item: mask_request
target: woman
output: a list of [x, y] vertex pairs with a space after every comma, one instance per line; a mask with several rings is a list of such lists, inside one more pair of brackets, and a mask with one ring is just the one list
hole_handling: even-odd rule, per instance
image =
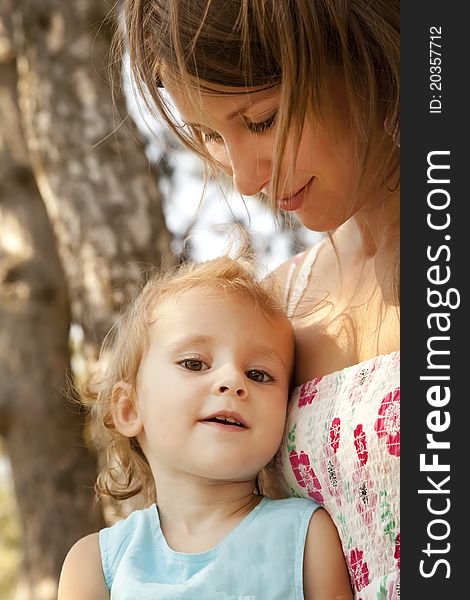
[[279, 453], [279, 471], [287, 494], [315, 498], [329, 511], [339, 531], [356, 598], [396, 598], [399, 594], [399, 168], [399, 2], [388, 0], [126, 0], [126, 32], [134, 75], [140, 89], [186, 145], [203, 157], [214, 172], [219, 170], [232, 177], [235, 188], [243, 195], [263, 194], [275, 211], [291, 212], [309, 229], [327, 234], [321, 243], [279, 268], [273, 275], [282, 286], [295, 331], [297, 344], [295, 384], [285, 437]]

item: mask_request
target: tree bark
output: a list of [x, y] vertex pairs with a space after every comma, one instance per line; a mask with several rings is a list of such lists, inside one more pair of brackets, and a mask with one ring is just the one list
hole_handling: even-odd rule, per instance
[[19, 94], [22, 119], [36, 180], [55, 231], [69, 287], [73, 319], [82, 325], [88, 339], [100, 341], [112, 322], [123, 299], [142, 278], [141, 267], [146, 265], [161, 266], [162, 259], [171, 264], [170, 237], [164, 225], [160, 194], [144, 153], [137, 148], [138, 133], [127, 114], [124, 98], [118, 89], [112, 103], [107, 75], [109, 62], [114, 59], [109, 54], [112, 26], [102, 18], [113, 4], [100, 0], [15, 0], [14, 17], [16, 46], [18, 54]]
[[65, 374], [69, 369], [68, 339], [70, 323], [70, 312], [64, 274], [57, 253], [54, 237], [26, 155], [16, 102], [16, 73], [13, 52], [5, 52], [5, 44], [0, 61], [0, 112], [2, 119], [0, 131], [0, 434], [4, 437], [11, 464], [23, 536], [24, 560], [19, 580], [22, 599], [46, 600], [56, 598], [57, 579], [66, 552], [78, 538], [100, 527], [103, 523], [100, 510], [93, 510], [93, 482], [96, 475], [95, 459], [83, 444], [81, 420], [76, 410], [63, 394], [66, 386]]
[[[108, 81], [104, 81], [111, 31], [101, 18], [110, 6], [102, 0], [0, 0], [0, 434], [4, 436], [12, 466], [17, 500], [23, 528], [25, 558], [21, 579], [21, 599], [48, 600], [56, 597], [57, 580], [64, 555], [76, 539], [102, 525], [101, 511], [93, 509], [94, 458], [83, 443], [81, 417], [64, 395], [65, 375], [69, 368], [68, 334], [71, 320], [83, 327], [88, 343], [95, 349], [113, 321], [122, 301], [142, 280], [142, 266], [173, 265], [169, 235], [164, 224], [159, 191], [139, 141], [136, 129], [126, 117], [125, 99], [118, 93], [113, 107]], [[7, 34], [11, 29], [14, 43]]]

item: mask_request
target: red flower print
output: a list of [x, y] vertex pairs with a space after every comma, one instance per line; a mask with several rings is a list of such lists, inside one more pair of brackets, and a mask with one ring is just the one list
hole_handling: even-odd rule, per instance
[[400, 457], [400, 388], [397, 388], [385, 396], [381, 403], [379, 410], [380, 417], [375, 422], [374, 428], [380, 438], [385, 437], [388, 451], [391, 455]]
[[358, 592], [369, 584], [369, 571], [367, 563], [363, 561], [363, 552], [357, 548], [356, 549], [351, 550], [350, 557], [350, 565], [353, 572], [354, 578], [355, 587]]
[[298, 407], [300, 408], [307, 405], [310, 405], [317, 395], [318, 391], [316, 385], [322, 379], [321, 377], [312, 380], [302, 385], [300, 389], [300, 394], [298, 403]]
[[339, 446], [340, 438], [340, 423], [341, 425], [340, 419], [337, 417], [333, 419], [331, 424], [329, 433], [330, 435], [330, 445], [336, 455]]
[[292, 468], [298, 483], [302, 487], [306, 488], [308, 495], [318, 502], [323, 504], [324, 500], [322, 493], [320, 491], [322, 486], [319, 481], [310, 465], [310, 461], [308, 455], [301, 451], [299, 456], [296, 451], [291, 451], [289, 457]]
[[363, 466], [367, 463], [368, 457], [367, 445], [366, 440], [366, 435], [363, 429], [363, 424], [358, 424], [354, 431], [354, 443], [356, 450], [361, 466]]
[[397, 565], [399, 570], [400, 568], [400, 533], [398, 533], [396, 537], [395, 543], [395, 547], [394, 558], [397, 559]]

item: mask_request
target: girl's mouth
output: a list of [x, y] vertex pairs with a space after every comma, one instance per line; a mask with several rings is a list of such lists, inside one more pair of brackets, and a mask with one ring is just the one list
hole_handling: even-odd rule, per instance
[[226, 431], [242, 431], [248, 429], [242, 417], [235, 413], [220, 412], [220, 413], [212, 415], [206, 418], [201, 420], [200, 422]]

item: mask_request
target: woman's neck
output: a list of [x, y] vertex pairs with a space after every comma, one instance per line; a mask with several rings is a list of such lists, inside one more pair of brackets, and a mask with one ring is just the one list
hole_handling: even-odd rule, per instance
[[399, 242], [400, 207], [400, 195], [398, 190], [388, 193], [388, 197], [378, 205], [365, 207], [341, 227], [337, 231], [337, 236], [339, 240], [348, 245], [351, 251], [365, 258], [375, 256], [376, 254], [393, 252], [398, 248]]

